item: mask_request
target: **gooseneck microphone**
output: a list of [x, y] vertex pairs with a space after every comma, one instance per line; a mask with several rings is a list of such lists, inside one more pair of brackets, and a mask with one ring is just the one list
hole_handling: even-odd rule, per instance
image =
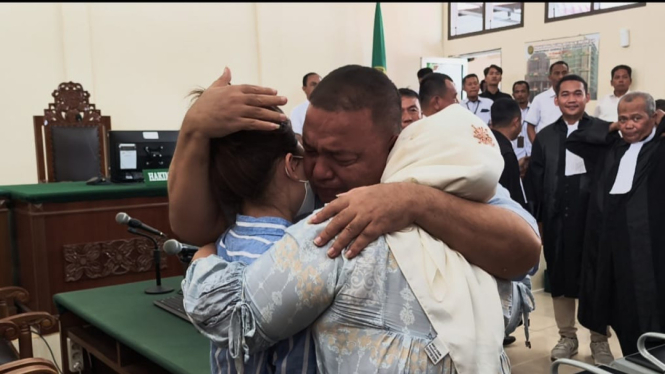
[[143, 223], [139, 220], [131, 217], [127, 214], [123, 212], [119, 212], [116, 216], [116, 222], [120, 224], [125, 224], [132, 228], [139, 229], [158, 236], [166, 238], [166, 235], [160, 231], [149, 226]]
[[156, 285], [145, 289], [145, 293], [150, 294], [165, 294], [173, 291], [173, 287], [166, 287], [161, 284], [161, 273], [160, 269], [161, 265], [161, 254], [158, 242], [156, 238], [145, 233], [144, 232], [164, 238], [166, 238], [166, 235], [160, 231], [142, 223], [140, 220], [132, 218], [124, 212], [118, 212], [115, 218], [117, 223], [128, 226], [128, 232], [143, 237], [152, 241], [154, 245], [153, 258], [155, 270], [155, 275]]
[[181, 253], [185, 254], [190, 253], [195, 253], [199, 249], [198, 247], [182, 243], [174, 239], [170, 239], [164, 243], [163, 248], [166, 253], [170, 255], [175, 255]]

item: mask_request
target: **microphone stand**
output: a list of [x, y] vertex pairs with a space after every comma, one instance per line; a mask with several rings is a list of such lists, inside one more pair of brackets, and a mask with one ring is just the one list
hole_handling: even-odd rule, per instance
[[145, 291], [146, 294], [163, 294], [173, 292], [174, 288], [162, 286], [161, 281], [161, 271], [160, 267], [161, 263], [161, 255], [158, 244], [157, 240], [150, 236], [142, 233], [133, 228], [128, 228], [128, 232], [137, 235], [150, 239], [154, 244], [154, 252], [153, 250], [156, 278], [156, 286], [147, 288]]

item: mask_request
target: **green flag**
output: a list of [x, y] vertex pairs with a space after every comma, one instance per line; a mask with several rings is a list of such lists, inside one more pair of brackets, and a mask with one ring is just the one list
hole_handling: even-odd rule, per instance
[[377, 69], [385, 73], [387, 69], [385, 49], [384, 34], [382, 20], [382, 16], [381, 12], [380, 3], [376, 3], [375, 15], [374, 24], [373, 47], [372, 58], [372, 67]]

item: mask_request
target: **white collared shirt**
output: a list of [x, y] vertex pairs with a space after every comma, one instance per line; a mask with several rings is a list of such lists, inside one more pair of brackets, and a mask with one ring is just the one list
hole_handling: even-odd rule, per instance
[[292, 126], [294, 133], [302, 135], [303, 128], [305, 120], [306, 112], [310, 103], [307, 99], [306, 101], [302, 103], [297, 106], [292, 110], [290, 118]]
[[[618, 119], [618, 104], [621, 98], [614, 95], [614, 92], [605, 96], [601, 99], [598, 102], [594, 112], [594, 116], [603, 120], [611, 122], [616, 122]], [[631, 91], [627, 91], [628, 94]]]
[[[525, 109], [521, 109], [522, 126], [522, 130], [517, 139], [511, 141], [516, 156], [518, 160], [531, 155], [531, 151], [532, 145], [529, 139], [527, 131], [528, 126], [526, 120], [525, 120], [530, 109], [530, 104]], [[523, 147], [518, 147], [518, 141], [519, 137], [523, 137]]]
[[526, 121], [536, 126], [536, 134], [544, 128], [556, 122], [562, 114], [559, 108], [554, 102], [556, 95], [553, 88], [551, 88], [546, 91], [539, 94], [534, 98], [527, 116]]
[[488, 126], [491, 119], [491, 109], [493, 102], [493, 100], [486, 98], [478, 97], [478, 101], [472, 102], [467, 98], [462, 101], [461, 105], [466, 108], [484, 121]]

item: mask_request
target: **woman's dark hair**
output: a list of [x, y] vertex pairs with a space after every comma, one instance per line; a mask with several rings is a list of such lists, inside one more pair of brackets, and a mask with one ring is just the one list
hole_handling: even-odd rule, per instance
[[[275, 131], [258, 131], [252, 130], [242, 131], [220, 138], [210, 139], [210, 158], [209, 176], [210, 188], [214, 197], [222, 209], [234, 214], [240, 213], [243, 201], [262, 202], [275, 172], [276, 164], [289, 153], [300, 154], [297, 139], [288, 119]], [[268, 109], [283, 113], [278, 107], [268, 107]], [[197, 90], [191, 94], [199, 96], [203, 91]]]

